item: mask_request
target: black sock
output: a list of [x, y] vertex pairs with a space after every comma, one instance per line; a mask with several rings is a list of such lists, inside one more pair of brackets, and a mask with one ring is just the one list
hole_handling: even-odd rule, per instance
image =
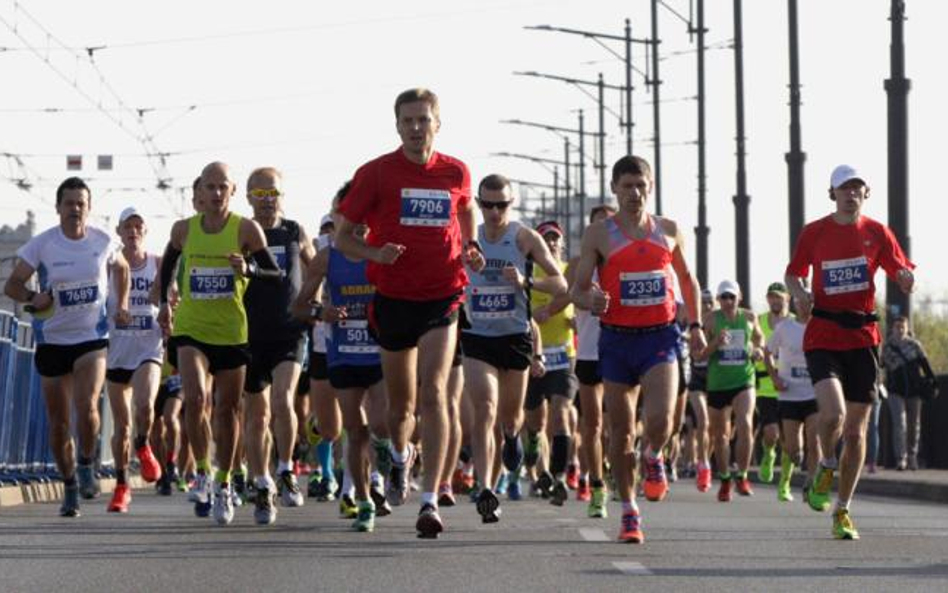
[[63, 482], [65, 487], [69, 488], [76, 487], [77, 480], [76, 479], [75, 475], [74, 475], [67, 478], [64, 478]]
[[604, 486], [604, 482], [600, 479], [591, 479], [590, 482], [592, 488], [603, 488]]
[[134, 447], [136, 451], [144, 447], [147, 443], [147, 436], [137, 436], [134, 440]]
[[472, 458], [472, 454], [470, 446], [462, 446], [460, 451], [459, 458], [462, 463], [466, 464], [470, 462]]
[[116, 480], [118, 484], [122, 485], [127, 483], [127, 469], [116, 469]]
[[554, 476], [558, 477], [563, 474], [566, 468], [569, 453], [569, 449], [571, 438], [567, 435], [554, 435], [552, 440], [550, 469]]
[[77, 458], [77, 463], [80, 465], [91, 465], [92, 463], [92, 459], [88, 457], [82, 455], [78, 455]]

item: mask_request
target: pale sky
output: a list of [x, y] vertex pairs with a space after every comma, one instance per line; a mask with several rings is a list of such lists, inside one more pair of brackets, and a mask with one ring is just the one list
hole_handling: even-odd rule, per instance
[[[620, 35], [627, 16], [636, 38], [649, 36], [649, 0], [575, 2], [534, 0], [425, 2], [406, 1], [314, 2], [15, 2], [0, 0], [0, 69], [4, 90], [0, 104], [0, 153], [17, 154], [25, 169], [12, 157], [0, 158], [0, 222], [15, 225], [34, 209], [40, 230], [56, 223], [53, 206], [55, 186], [66, 176], [66, 154], [82, 154], [98, 225], [133, 203], [148, 215], [150, 249], [161, 251], [177, 211], [189, 212], [190, 193], [160, 191], [133, 110], [146, 109], [144, 121], [157, 149], [168, 154], [167, 169], [176, 187], [187, 187], [206, 162], [220, 159], [232, 165], [240, 187], [234, 209], [249, 215], [242, 189], [248, 173], [257, 166], [274, 165], [285, 172], [286, 214], [314, 231], [335, 190], [362, 162], [398, 147], [392, 104], [398, 92], [413, 86], [429, 86], [441, 98], [442, 128], [435, 148], [469, 163], [474, 181], [491, 172], [548, 184], [553, 175], [536, 163], [489, 156], [502, 150], [562, 160], [562, 140], [551, 132], [498, 123], [504, 118], [576, 128], [576, 109], [585, 110], [587, 131], [597, 128], [596, 102], [566, 83], [511, 75], [513, 71], [533, 71], [593, 81], [601, 70], [608, 84], [624, 84], [623, 64], [593, 42], [578, 36], [523, 30], [526, 25], [544, 24]], [[858, 168], [873, 189], [864, 213], [886, 222], [886, 97], [882, 85], [889, 72], [888, 0], [800, 0], [802, 130], [805, 161], [807, 221], [832, 211], [826, 192], [832, 167], [845, 162]], [[744, 1], [745, 79], [748, 191], [751, 196], [752, 296], [758, 309], [767, 283], [781, 278], [788, 257], [787, 170], [783, 155], [789, 147], [787, 4], [777, 0]], [[921, 295], [943, 300], [948, 294], [948, 268], [939, 264], [942, 205], [939, 149], [948, 130], [942, 114], [948, 95], [936, 42], [948, 12], [944, 2], [908, 0], [906, 29], [907, 73], [910, 80], [910, 230]], [[732, 1], [707, 0], [707, 188], [711, 285], [735, 276], [733, 195], [735, 191], [733, 53], [727, 46], [732, 37]], [[662, 100], [664, 213], [688, 229], [688, 255], [694, 267], [694, 228], [697, 218], [696, 90], [695, 54], [684, 22], [660, 8]], [[651, 97], [638, 74], [634, 82], [635, 152], [652, 159]], [[608, 167], [625, 151], [625, 139], [616, 117], [606, 114]], [[96, 171], [97, 154], [114, 154], [114, 171]], [[599, 179], [587, 165], [587, 194], [598, 195]], [[28, 194], [11, 182], [26, 175], [34, 185]], [[618, 90], [605, 97], [610, 110], [621, 110]], [[635, 68], [646, 70], [643, 46], [636, 45]], [[667, 0], [680, 13], [688, 15], [688, 0]]]

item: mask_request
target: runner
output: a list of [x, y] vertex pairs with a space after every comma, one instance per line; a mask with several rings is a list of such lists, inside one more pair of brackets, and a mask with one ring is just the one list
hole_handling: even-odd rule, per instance
[[[655, 501], [663, 499], [667, 491], [662, 451], [672, 431], [672, 417], [678, 385], [677, 354], [680, 333], [675, 320], [676, 309], [672, 273], [677, 277], [691, 322], [689, 328], [692, 351], [702, 351], [705, 345], [699, 321], [699, 286], [688, 268], [684, 255], [684, 236], [674, 221], [650, 215], [647, 211], [647, 200], [653, 185], [651, 167], [640, 157], [624, 156], [613, 165], [611, 187], [620, 208], [614, 217], [588, 227], [583, 238], [581, 255], [573, 295], [576, 302], [601, 317], [601, 332], [599, 346], [600, 366], [604, 382], [605, 403], [610, 419], [610, 443], [612, 470], [622, 502], [622, 516], [618, 541], [640, 543], [644, 541], [640, 514], [635, 498], [635, 409], [641, 391], [645, 404], [644, 438], [647, 444], [645, 463], [647, 476], [644, 486], [646, 498]], [[593, 272], [598, 267], [602, 289], [592, 283]]]
[[[756, 404], [762, 444], [762, 454], [757, 475], [761, 482], [770, 483], [773, 479], [773, 469], [776, 458], [776, 446], [780, 438], [781, 417], [779, 412], [778, 391], [773, 382], [764, 361], [755, 362], [756, 386]], [[766, 296], [769, 310], [757, 316], [765, 344], [777, 326], [785, 320], [791, 317], [789, 310], [789, 295], [784, 284], [780, 282], [773, 282], [768, 287]]]
[[[408, 472], [412, 455], [409, 441], [417, 402], [422, 424], [422, 444], [426, 454], [420, 513], [416, 525], [420, 537], [437, 537], [444, 527], [437, 508], [437, 490], [447, 442], [447, 382], [457, 338], [456, 324], [466, 278], [464, 263], [479, 272], [484, 263], [476, 241], [472, 241], [475, 230], [468, 169], [461, 161], [434, 151], [432, 142], [440, 127], [438, 99], [428, 89], [411, 89], [399, 95], [395, 103], [396, 127], [402, 141], [401, 147], [362, 166], [356, 173], [350, 194], [342, 206], [336, 234], [337, 248], [350, 257], [369, 260], [368, 279], [378, 288], [368, 316], [382, 351], [382, 361], [389, 403], [389, 424], [393, 445], [393, 460], [388, 493], [391, 504], [403, 504], [408, 494]], [[367, 244], [361, 244], [353, 234], [356, 224], [366, 223], [372, 230]]]
[[[466, 289], [466, 311], [471, 327], [462, 330], [465, 388], [474, 405], [475, 417], [471, 438], [475, 468], [483, 487], [477, 495], [476, 506], [484, 523], [498, 522], [500, 514], [499, 502], [493, 488], [498, 476], [493, 472], [497, 444], [495, 440], [495, 424], [499, 426], [503, 440], [502, 453], [503, 466], [509, 472], [508, 483], [515, 483], [518, 491], [523, 454], [520, 436], [529, 371], [534, 350], [530, 319], [529, 296], [534, 292], [566, 296], [566, 284], [557, 262], [538, 233], [509, 218], [509, 209], [514, 201], [509, 179], [493, 173], [479, 182], [477, 199], [484, 221], [478, 228], [477, 240], [487, 262], [480, 272], [469, 270], [470, 283]], [[534, 263], [543, 270], [546, 276], [536, 281], [530, 273]]]
[[[231, 486], [231, 473], [239, 424], [237, 409], [243, 388], [248, 354], [247, 318], [243, 303], [243, 296], [250, 278], [278, 281], [280, 270], [266, 246], [265, 234], [258, 224], [229, 211], [230, 199], [236, 188], [226, 164], [215, 162], [203, 168], [199, 190], [202, 213], [175, 223], [162, 260], [160, 325], [172, 338], [169, 345], [174, 357], [172, 361], [179, 369], [185, 394], [186, 428], [196, 461], [197, 473], [194, 490], [195, 514], [206, 517], [212, 509], [209, 452], [209, 435], [205, 432], [207, 405], [213, 396], [214, 445], [217, 465], [213, 501], [214, 519], [224, 526], [232, 521], [234, 504]], [[180, 257], [179, 278], [180, 302], [173, 312], [168, 301], [168, 289]], [[214, 390], [209, 389], [208, 376], [214, 377]], [[244, 259], [245, 254], [252, 256], [251, 264]]]
[[[790, 489], [792, 475], [796, 467], [803, 467], [805, 450], [806, 458], [807, 480], [803, 493], [809, 491], [819, 460], [818, 410], [813, 386], [810, 380], [803, 348], [803, 342], [806, 325], [809, 319], [806, 313], [796, 318], [789, 317], [780, 323], [768, 339], [765, 351], [765, 363], [773, 383], [779, 394], [779, 412], [782, 424], [783, 441], [782, 446], [781, 474], [777, 489], [778, 501], [793, 501]], [[807, 444], [804, 450], [804, 434]]]
[[[147, 441], [154, 417], [154, 404], [160, 384], [162, 363], [164, 354], [161, 329], [156, 321], [157, 307], [152, 299], [152, 288], [160, 268], [160, 257], [145, 251], [143, 244], [148, 230], [143, 217], [135, 207], [128, 207], [121, 212], [117, 231], [123, 245], [122, 253], [130, 268], [130, 290], [129, 297], [131, 322], [124, 326], [111, 319], [109, 327], [110, 339], [108, 351], [106, 375], [109, 399], [114, 425], [111, 443], [117, 482], [112, 499], [107, 508], [109, 512], [126, 513], [131, 500], [131, 491], [126, 481], [131, 442], [141, 465], [141, 476], [148, 483], [154, 482], [162, 478], [162, 469]], [[108, 298], [108, 310], [114, 315], [118, 308], [117, 294], [111, 291]], [[134, 442], [130, 431], [134, 423]]]
[[185, 472], [179, 472], [177, 465], [180, 455], [185, 461], [188, 456], [188, 445], [181, 429], [180, 417], [183, 410], [180, 375], [165, 361], [162, 366], [162, 379], [155, 402], [151, 438], [152, 448], [157, 453], [157, 457], [165, 461], [164, 470], [156, 485], [158, 495], [169, 496]]
[[[860, 213], [870, 192], [865, 180], [849, 165], [839, 165], [831, 174], [830, 198], [835, 201], [835, 212], [805, 226], [799, 237], [786, 272], [786, 283], [801, 315], [813, 310], [804, 337], [804, 350], [811, 379], [814, 385], [820, 413], [820, 439], [823, 459], [808, 499], [811, 508], [821, 511], [829, 510], [834, 471], [839, 468], [838, 498], [833, 517], [833, 536], [839, 539], [858, 539], [859, 535], [848, 511], [865, 455], [867, 422], [877, 391], [879, 331], [875, 312], [875, 274], [880, 266], [904, 293], [911, 293], [915, 283], [913, 268], [890, 229]], [[812, 292], [805, 289], [803, 282], [813, 268]], [[842, 455], [837, 461], [836, 446], [843, 437]]]
[[[253, 220], [263, 228], [269, 250], [280, 268], [281, 278], [280, 282], [251, 282], [243, 298], [248, 324], [250, 363], [247, 368], [244, 390], [247, 396], [245, 410], [247, 455], [255, 486], [255, 519], [258, 524], [273, 524], [277, 515], [272, 499], [278, 490], [283, 507], [298, 507], [303, 505], [304, 499], [294, 474], [292, 456], [298, 428], [297, 419], [293, 405], [306, 350], [306, 326], [291, 315], [290, 307], [300, 290], [303, 269], [315, 255], [315, 250], [303, 227], [295, 221], [284, 218], [282, 210], [282, 174], [272, 166], [253, 170], [247, 181], [247, 196], [254, 213]], [[277, 453], [276, 486], [269, 472], [270, 445], [275, 440]], [[273, 440], [269, 437], [272, 412]]]
[[[565, 476], [569, 458], [573, 432], [570, 423], [570, 409], [578, 389], [578, 381], [575, 374], [576, 355], [573, 325], [573, 308], [568, 293], [532, 291], [529, 296], [534, 319], [539, 327], [543, 349], [542, 361], [546, 372], [539, 376], [531, 376], [524, 405], [526, 412], [527, 438], [526, 455], [533, 459], [539, 457], [537, 487], [542, 492], [548, 490], [551, 504], [561, 507], [569, 497]], [[547, 221], [537, 225], [537, 231], [542, 237], [557, 266], [565, 274], [568, 270], [568, 264], [562, 260], [563, 232], [556, 221]], [[549, 459], [539, 453], [541, 435], [547, 433], [547, 418], [551, 437]], [[549, 277], [544, 268], [533, 268], [533, 283], [543, 282]]]
[[[98, 400], [105, 378], [108, 331], [106, 300], [111, 279], [117, 302], [115, 322], [124, 326], [130, 322], [128, 264], [109, 234], [87, 224], [91, 203], [91, 191], [82, 179], [71, 177], [62, 182], [56, 191], [56, 210], [60, 220], [59, 224], [34, 237], [17, 250], [18, 261], [5, 285], [4, 293], [14, 301], [27, 304], [27, 311], [33, 313], [33, 326], [36, 343], [35, 363], [45, 401], [48, 421], [50, 446], [65, 487], [60, 516], [79, 517], [79, 495], [88, 500], [99, 495], [100, 489], [93, 465], [100, 425]], [[80, 450], [77, 457], [72, 437], [70, 401], [74, 406]], [[27, 283], [35, 272], [38, 278], [39, 292], [28, 288]]]
[[719, 284], [716, 294], [721, 308], [705, 316], [704, 327], [708, 342], [707, 348], [698, 356], [708, 361], [707, 398], [709, 417], [709, 428], [720, 484], [717, 500], [730, 503], [732, 476], [730, 470], [732, 427], [733, 412], [733, 431], [736, 435], [735, 459], [737, 471], [733, 478], [735, 487], [740, 495], [750, 497], [753, 493], [747, 474], [753, 449], [753, 418], [755, 394], [754, 384], [755, 380], [754, 362], [762, 357], [763, 338], [754, 312], [738, 307], [742, 292], [736, 282], [726, 279]]
[[[577, 339], [576, 374], [579, 384], [579, 399], [580, 423], [583, 446], [582, 450], [586, 471], [580, 479], [578, 499], [589, 489], [587, 516], [591, 518], [603, 518], [607, 516], [606, 498], [607, 494], [604, 481], [602, 436], [603, 430], [603, 385], [599, 365], [599, 353], [598, 346], [600, 334], [599, 318], [576, 303], [575, 319]], [[589, 223], [594, 224], [613, 216], [617, 209], [608, 205], [599, 205], [590, 211]], [[575, 273], [579, 260], [578, 256], [570, 262], [567, 275], [571, 289], [575, 284]], [[592, 282], [599, 284], [598, 270], [594, 270]]]
[[[699, 360], [697, 356], [690, 356], [691, 371], [688, 386], [688, 397], [695, 419], [695, 431], [694, 439], [696, 463], [696, 487], [701, 492], [707, 492], [711, 488], [712, 474], [709, 461], [711, 448], [709, 442], [707, 391], [707, 374], [708, 364], [707, 360]], [[710, 290], [704, 288], [701, 292], [701, 314], [703, 319], [716, 308], [714, 298]]]

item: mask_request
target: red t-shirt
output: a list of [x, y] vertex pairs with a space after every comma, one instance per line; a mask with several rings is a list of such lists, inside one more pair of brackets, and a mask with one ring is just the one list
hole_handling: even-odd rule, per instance
[[424, 166], [408, 160], [401, 148], [362, 165], [355, 174], [350, 190], [339, 210], [350, 222], [367, 224], [370, 230], [367, 239], [369, 246], [380, 247], [388, 243], [402, 244], [407, 248], [392, 265], [384, 265], [369, 261], [367, 271], [368, 279], [382, 295], [394, 298], [419, 301], [442, 299], [462, 291], [468, 280], [461, 261], [461, 237], [457, 214], [459, 208], [470, 208], [471, 194], [470, 174], [466, 165], [457, 159], [435, 152]]
[[[815, 308], [831, 311], [873, 312], [875, 307], [875, 291], [874, 276], [880, 265], [892, 279], [903, 268], [914, 269], [914, 264], [908, 260], [890, 229], [876, 221], [862, 215], [855, 224], [838, 224], [831, 215], [806, 225], [798, 238], [792, 259], [786, 270], [786, 274], [806, 278], [813, 267], [812, 288]], [[830, 320], [814, 317], [806, 326], [803, 349], [851, 350], [878, 345], [881, 340], [876, 322], [859, 329], [847, 329]]]

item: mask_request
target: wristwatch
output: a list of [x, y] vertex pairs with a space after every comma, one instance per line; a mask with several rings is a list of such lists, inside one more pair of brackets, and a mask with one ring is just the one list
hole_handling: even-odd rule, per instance
[[546, 362], [546, 358], [544, 354], [540, 353], [539, 354], [535, 353], [534, 355], [533, 353], [533, 360], [537, 362], [545, 363]]
[[311, 306], [310, 313], [310, 317], [316, 320], [322, 320], [322, 316], [324, 308], [322, 304], [316, 303]]

